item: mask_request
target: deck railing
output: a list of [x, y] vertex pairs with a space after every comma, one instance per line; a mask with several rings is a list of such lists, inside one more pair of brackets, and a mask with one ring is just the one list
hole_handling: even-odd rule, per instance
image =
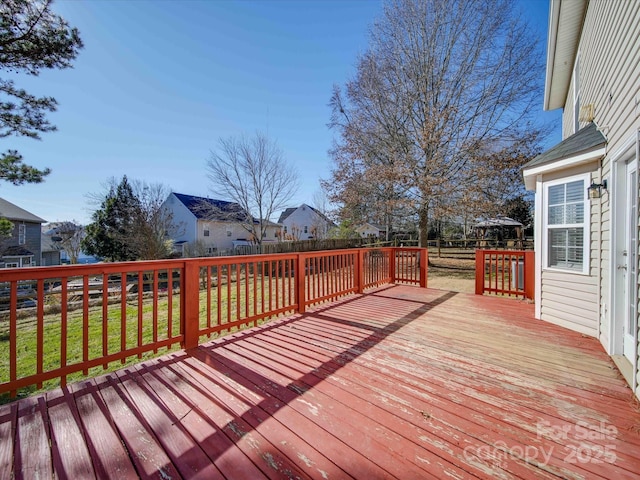
[[426, 287], [427, 249], [379, 248], [283, 254], [207, 258], [10, 269], [0, 271], [0, 394], [8, 392], [14, 397], [20, 389], [42, 388], [44, 382], [57, 381], [64, 387], [71, 375], [98, 373], [112, 364], [138, 358], [172, 347], [193, 348], [213, 335], [250, 325], [287, 313], [304, 312], [309, 306], [387, 283], [410, 283]]
[[529, 299], [534, 299], [535, 278], [534, 251], [476, 250], [475, 287], [475, 293], [481, 295], [485, 293], [500, 295], [521, 297]]

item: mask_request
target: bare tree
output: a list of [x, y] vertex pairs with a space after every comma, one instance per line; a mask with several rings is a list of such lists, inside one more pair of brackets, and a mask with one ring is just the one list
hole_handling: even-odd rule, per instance
[[335, 165], [332, 199], [342, 197], [353, 203], [369, 199], [374, 209], [388, 216], [409, 205], [418, 217], [421, 242], [425, 245], [429, 219], [445, 217], [452, 212], [493, 204], [499, 195], [507, 195], [511, 172], [516, 171], [538, 147], [544, 128], [532, 123], [542, 90], [543, 56], [531, 31], [515, 10], [514, 0], [388, 0], [381, 18], [372, 28], [369, 50], [359, 59], [356, 76], [342, 89], [336, 86], [331, 99], [332, 115], [330, 125], [341, 134], [332, 153]]
[[280, 148], [266, 136], [257, 132], [251, 139], [245, 136], [224, 138], [219, 139], [218, 149], [212, 153], [207, 163], [208, 176], [211, 182], [211, 188], [218, 196], [222, 196], [238, 205], [240, 211], [227, 212], [223, 211], [211, 212], [212, 217], [219, 218], [226, 213], [230, 220], [240, 224], [251, 236], [257, 244], [261, 245], [272, 217], [288, 205], [298, 188], [298, 174], [291, 164], [287, 163]]
[[82, 241], [85, 235], [84, 227], [74, 220], [59, 223], [54, 229], [54, 233], [51, 238], [56, 248], [65, 252], [69, 258], [70, 263], [74, 264], [78, 263], [78, 258], [82, 249]]
[[164, 202], [172, 191], [166, 185], [158, 183], [148, 183], [143, 181], [135, 180], [131, 182], [133, 191], [138, 200], [138, 209], [136, 213], [137, 221], [135, 222], [137, 226], [130, 234], [132, 248], [138, 259], [161, 259], [171, 256], [173, 249], [173, 238], [182, 231], [184, 225], [176, 223], [170, 210], [163, 208]]
[[171, 256], [173, 249], [172, 237], [177, 236], [184, 226], [175, 222], [171, 211], [162, 207], [171, 190], [165, 185], [134, 180], [130, 182], [125, 175], [119, 182], [116, 178], [110, 178], [105, 185], [107, 192], [87, 195], [92, 202], [98, 204], [92, 216], [93, 222], [87, 226], [83, 246], [84, 250], [91, 254], [114, 261], [163, 259]]

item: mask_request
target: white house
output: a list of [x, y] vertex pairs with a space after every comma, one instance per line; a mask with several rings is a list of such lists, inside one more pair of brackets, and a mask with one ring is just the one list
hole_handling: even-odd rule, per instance
[[370, 223], [367, 222], [355, 228], [355, 231], [362, 237], [371, 237], [382, 238], [386, 236], [386, 227]]
[[319, 239], [326, 238], [328, 231], [336, 225], [322, 213], [316, 209], [306, 204], [303, 204], [296, 208], [289, 208], [282, 212], [279, 218], [278, 223], [282, 225], [282, 238], [286, 240], [296, 240]]
[[[172, 192], [162, 205], [173, 213], [173, 223], [179, 226], [177, 234], [173, 238], [177, 251], [183, 254], [187, 252], [192, 256], [194, 252], [200, 255], [210, 255], [222, 250], [231, 249], [240, 244], [247, 244], [252, 242], [251, 233], [242, 225], [249, 221], [258, 222], [243, 212], [237, 203]], [[279, 229], [279, 225], [269, 222], [263, 242], [276, 241]]]
[[526, 187], [535, 191], [536, 317], [598, 338], [639, 398], [638, 290], [640, 283], [638, 271], [638, 231], [640, 223], [638, 208], [638, 161], [640, 142], [640, 1], [551, 0], [544, 105], [545, 110], [563, 109], [563, 141], [534, 159], [523, 168]]

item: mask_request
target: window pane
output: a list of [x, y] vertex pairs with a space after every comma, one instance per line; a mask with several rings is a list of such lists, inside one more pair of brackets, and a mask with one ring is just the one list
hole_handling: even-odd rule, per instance
[[565, 189], [565, 185], [557, 185], [549, 187], [548, 193], [549, 191], [549, 205], [554, 205], [563, 204], [565, 196], [564, 193]]
[[584, 200], [585, 196], [585, 190], [584, 183], [581, 179], [580, 181], [576, 181], [566, 184], [566, 202], [580, 202]]
[[573, 204], [567, 204], [565, 212], [565, 222], [557, 222], [560, 223], [574, 224], [577, 223], [583, 223], [584, 219], [584, 203], [575, 203]]
[[558, 206], [549, 206], [549, 215], [548, 224], [553, 225], [564, 224], [564, 206], [560, 205]]

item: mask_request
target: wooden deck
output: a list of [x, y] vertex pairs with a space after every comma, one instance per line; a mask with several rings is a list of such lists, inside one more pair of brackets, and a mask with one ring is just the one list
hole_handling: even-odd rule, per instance
[[406, 286], [394, 286], [359, 295], [200, 346], [193, 351], [172, 354], [112, 374], [0, 407], [0, 478], [200, 478], [258, 479], [263, 478], [365, 479], [466, 478], [640, 478], [640, 409], [615, 367], [596, 340], [533, 319], [533, 306], [517, 300], [484, 297]]

